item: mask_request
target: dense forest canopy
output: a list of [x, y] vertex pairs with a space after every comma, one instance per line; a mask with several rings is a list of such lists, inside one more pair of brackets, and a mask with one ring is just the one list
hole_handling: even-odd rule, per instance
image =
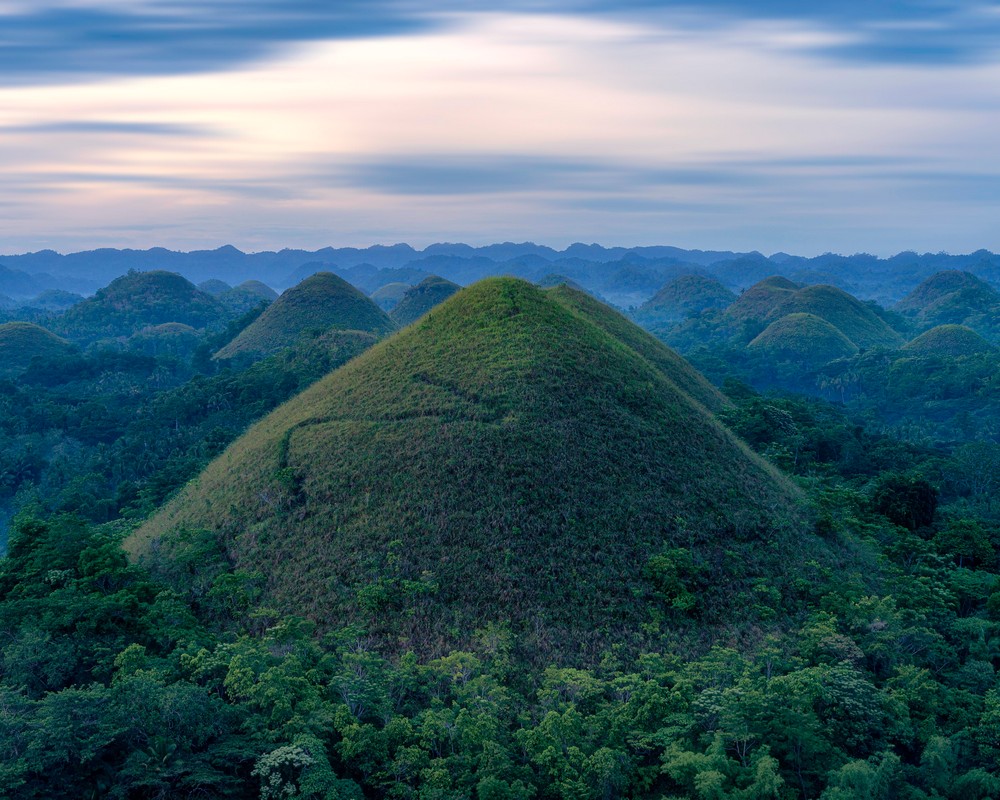
[[[8, 348], [0, 380], [0, 508], [6, 541], [0, 581], [0, 796], [16, 798], [602, 798], [981, 800], [1000, 796], [1000, 361], [995, 255], [798, 258], [679, 250], [446, 246], [271, 254], [269, 260], [226, 250], [214, 275], [211, 254], [150, 253], [146, 272], [103, 274], [108, 285], [44, 295], [45, 273], [87, 273], [88, 256], [29, 255], [12, 260], [0, 344]], [[242, 358], [213, 357], [266, 331], [281, 331], [282, 341]], [[267, 288], [317, 288], [316, 271], [329, 304]], [[534, 278], [548, 290], [505, 277], [457, 290], [488, 273]]]

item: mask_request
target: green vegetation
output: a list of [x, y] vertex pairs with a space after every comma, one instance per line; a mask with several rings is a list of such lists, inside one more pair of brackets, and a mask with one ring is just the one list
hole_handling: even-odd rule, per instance
[[668, 282], [649, 300], [641, 306], [636, 313], [636, 318], [643, 324], [656, 324], [681, 320], [697, 315], [708, 309], [725, 309], [736, 300], [736, 296], [718, 281], [706, 276], [696, 274], [680, 275]]
[[277, 299], [278, 295], [275, 291], [260, 281], [251, 280], [244, 282], [233, 288], [228, 288], [217, 295], [218, 300], [229, 313], [235, 315], [243, 314], [263, 304], [265, 306], [269, 305]]
[[394, 282], [385, 285], [379, 288], [370, 295], [371, 299], [382, 309], [387, 312], [391, 311], [400, 301], [412, 285], [402, 282]]
[[122, 340], [147, 327], [172, 322], [184, 324], [199, 329], [218, 327], [224, 324], [226, 313], [216, 299], [198, 289], [180, 275], [163, 271], [138, 272], [130, 271], [90, 297], [76, 304], [54, 320], [54, 329], [72, 341], [87, 344], [100, 340]]
[[261, 358], [291, 346], [303, 338], [310, 338], [317, 333], [330, 330], [355, 331], [384, 334], [394, 329], [394, 323], [366, 296], [342, 279], [331, 273], [321, 272], [313, 275], [283, 294], [235, 338], [215, 354], [215, 358], [224, 360], [239, 357]]
[[407, 289], [389, 315], [398, 326], [403, 327], [410, 324], [423, 316], [433, 308], [446, 300], [462, 288], [451, 281], [435, 276], [431, 276], [424, 279], [417, 285]]
[[[180, 531], [211, 530], [244, 571], [268, 570], [266, 596], [279, 610], [307, 614], [326, 629], [350, 619], [366, 623], [388, 650], [411, 647], [426, 655], [468, 644], [470, 633], [490, 620], [506, 619], [539, 655], [587, 659], [614, 640], [631, 646], [660, 632], [641, 601], [655, 588], [636, 568], [665, 549], [687, 547], [705, 587], [695, 616], [706, 625], [722, 618], [751, 583], [810, 550], [791, 531], [802, 510], [797, 491], [729, 434], [656, 363], [664, 347], [586, 295], [561, 287], [550, 294], [514, 279], [491, 279], [469, 288], [292, 400], [249, 431], [128, 541], [134, 554], [172, 553]], [[653, 358], [647, 357], [591, 319], [590, 303], [602, 308], [607, 326], [617, 319]]]
[[[0, 522], [16, 511], [0, 577], [0, 797], [205, 798], [633, 800], [984, 800], [1000, 796], [1000, 355], [962, 331], [944, 328], [903, 348], [869, 348], [816, 366], [750, 342], [753, 327], [711, 309], [672, 328], [698, 344], [689, 352], [723, 387], [724, 397], [668, 348], [583, 292], [562, 286], [546, 292], [507, 278], [466, 288], [397, 335], [312, 329], [283, 351], [240, 371], [210, 358], [262, 314], [259, 307], [211, 333], [165, 322], [110, 348], [61, 349], [0, 382]], [[838, 402], [754, 390], [734, 376], [775, 387], [796, 383]], [[828, 331], [829, 322], [794, 315], [791, 339]], [[162, 346], [174, 335], [196, 344], [193, 351]], [[130, 564], [121, 543], [147, 554]]]
[[994, 347], [973, 330], [962, 325], [949, 324], [936, 326], [917, 337], [902, 348], [905, 352], [925, 356], [938, 356], [953, 357], [972, 356], [993, 351]]
[[894, 307], [896, 311], [914, 320], [923, 327], [928, 327], [949, 324], [960, 324], [968, 326], [995, 342], [1000, 342], [1000, 293], [982, 280], [967, 272], [952, 270], [937, 273], [920, 284]]
[[784, 316], [772, 323], [746, 346], [750, 349], [760, 349], [779, 361], [789, 361], [816, 366], [821, 366], [836, 359], [854, 355], [860, 349], [845, 334], [825, 320], [812, 314], [799, 312]]
[[0, 377], [9, 377], [19, 374], [29, 366], [34, 359], [47, 359], [65, 355], [74, 349], [70, 343], [38, 325], [25, 322], [7, 322], [0, 325]]

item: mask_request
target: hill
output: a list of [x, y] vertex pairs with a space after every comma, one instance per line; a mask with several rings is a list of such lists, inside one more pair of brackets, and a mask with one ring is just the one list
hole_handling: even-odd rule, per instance
[[777, 359], [791, 361], [814, 366], [820, 366], [836, 359], [853, 355], [858, 352], [858, 347], [838, 329], [825, 320], [812, 314], [800, 312], [784, 316], [772, 323], [748, 344], [748, 348], [765, 352]]
[[238, 356], [265, 356], [291, 346], [309, 331], [351, 330], [382, 334], [392, 331], [395, 326], [388, 316], [367, 297], [340, 277], [328, 272], [320, 272], [312, 275], [285, 292], [231, 342], [214, 355], [218, 359], [226, 359]]
[[227, 314], [217, 300], [199, 289], [180, 275], [163, 271], [138, 272], [132, 271], [113, 281], [94, 295], [76, 304], [54, 323], [56, 330], [72, 340], [90, 342], [100, 339], [126, 338], [144, 328], [170, 322], [177, 322], [199, 329], [220, 325]]
[[747, 320], [754, 319], [765, 320], [773, 316], [776, 309], [780, 307], [783, 302], [797, 291], [802, 288], [801, 284], [795, 283], [781, 276], [772, 276], [757, 283], [745, 290], [740, 295], [726, 310], [727, 316], [739, 320]]
[[167, 356], [186, 359], [190, 357], [204, 338], [200, 332], [188, 325], [181, 323], [164, 323], [160, 325], [147, 327], [129, 337], [126, 343], [129, 349], [154, 357]]
[[201, 282], [197, 284], [197, 288], [202, 291], [213, 296], [218, 296], [233, 287], [231, 285], [219, 279], [212, 278]]
[[677, 277], [667, 283], [649, 300], [638, 309], [638, 316], [654, 317], [665, 320], [681, 320], [691, 316], [695, 316], [708, 309], [723, 309], [735, 302], [736, 296], [718, 281], [710, 277], [697, 274], [690, 274]]
[[460, 289], [459, 285], [438, 276], [430, 276], [406, 291], [398, 303], [389, 314], [396, 324], [402, 327], [412, 323], [424, 315], [431, 309], [448, 299]]
[[217, 298], [224, 308], [233, 316], [239, 316], [262, 304], [269, 305], [278, 298], [278, 293], [262, 282], [254, 280], [248, 280], [234, 287], [226, 289], [218, 294]]
[[38, 325], [25, 322], [7, 322], [0, 325], [0, 376], [7, 377], [15, 376], [29, 366], [34, 357], [49, 358], [65, 355], [74, 349], [70, 343]]
[[45, 311], [63, 311], [82, 301], [84, 297], [75, 293], [58, 289], [48, 289], [34, 297], [24, 301], [21, 305], [31, 308], [39, 309]]
[[959, 324], [969, 327], [990, 339], [1000, 341], [1000, 293], [987, 283], [974, 275], [965, 271], [950, 270], [936, 273], [920, 284], [894, 307], [896, 311], [924, 326]]
[[370, 295], [371, 299], [381, 308], [387, 312], [391, 311], [400, 301], [407, 290], [411, 288], [410, 284], [402, 282], [392, 282], [380, 287]]
[[902, 337], [871, 307], [839, 288], [827, 285], [801, 286], [779, 277], [766, 279], [747, 290], [726, 310], [725, 315], [738, 320], [768, 323], [790, 314], [807, 313], [824, 320], [842, 333], [859, 348], [883, 347], [899, 347], [903, 342]]
[[905, 345], [902, 349], [909, 354], [957, 357], [989, 352], [996, 348], [976, 332], [962, 325], [947, 324], [932, 328]]
[[[488, 279], [457, 294], [431, 314], [332, 373], [251, 428], [126, 542], [133, 555], [178, 552], [192, 531], [209, 530], [240, 569], [267, 573], [266, 604], [308, 615], [325, 627], [360, 621], [385, 649], [437, 654], [468, 641], [471, 632], [489, 623], [508, 621], [533, 651], [553, 658], [594, 658], [609, 642], [634, 643], [656, 627], [655, 614], [693, 613], [709, 620], [732, 619], [741, 593], [757, 575], [791, 575], [806, 550], [794, 524], [800, 505], [798, 491], [747, 448], [644, 355], [588, 317], [588, 296], [569, 290], [548, 292], [516, 279]], [[604, 321], [627, 329], [627, 320], [605, 314]], [[648, 344], [645, 333], [633, 330], [631, 337]], [[700, 586], [696, 598], [683, 584]]]

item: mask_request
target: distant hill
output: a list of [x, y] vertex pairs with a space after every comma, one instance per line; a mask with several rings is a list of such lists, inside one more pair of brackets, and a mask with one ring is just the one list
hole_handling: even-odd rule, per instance
[[400, 302], [407, 290], [411, 288], [411, 284], [403, 282], [392, 282], [378, 288], [369, 297], [381, 308], [388, 313]]
[[389, 315], [398, 326], [403, 327], [415, 321], [460, 290], [459, 285], [437, 276], [430, 276], [406, 291]]
[[83, 296], [76, 293], [58, 289], [48, 289], [31, 298], [24, 300], [22, 305], [26, 307], [35, 308], [46, 311], [63, 311], [84, 300]]
[[233, 287], [224, 281], [213, 278], [201, 282], [197, 284], [197, 288], [213, 296], [217, 297], [224, 292], [229, 290]]
[[679, 276], [668, 282], [649, 300], [636, 311], [638, 316], [668, 320], [681, 320], [691, 316], [695, 316], [708, 309], [723, 309], [735, 302], [736, 296], [718, 281], [708, 276], [693, 274]]
[[284, 405], [246, 433], [128, 541], [132, 554], [172, 553], [186, 544], [170, 532], [207, 530], [218, 536], [239, 569], [267, 574], [266, 604], [311, 617], [327, 628], [359, 620], [382, 649], [436, 655], [467, 642], [469, 633], [489, 623], [509, 622], [525, 647], [547, 659], [596, 659], [611, 640], [633, 645], [649, 635], [650, 608], [670, 609], [677, 581], [698, 579], [697, 614], [716, 620], [747, 611], [735, 598], [759, 575], [793, 575], [803, 555], [797, 490], [743, 445], [654, 362], [628, 344], [634, 338], [651, 352], [657, 343], [608, 309], [597, 313], [589, 296], [563, 288], [545, 292], [521, 280], [489, 279], [457, 293], [422, 321], [386, 339]]
[[13, 298], [24, 298], [35, 295], [45, 287], [44, 283], [28, 273], [0, 264], [0, 293]]
[[925, 332], [904, 346], [903, 351], [909, 354], [951, 357], [959, 357], [993, 351], [996, 348], [976, 332], [962, 325], [947, 324], [935, 327]]
[[199, 329], [220, 325], [227, 314], [216, 299], [198, 289], [186, 279], [177, 274], [163, 271], [146, 272], [131, 272], [117, 279], [91, 297], [75, 305], [53, 323], [58, 332], [75, 341], [90, 342], [101, 339], [126, 338], [144, 328], [170, 322], [180, 323]]
[[203, 334], [189, 325], [171, 322], [145, 328], [129, 337], [126, 343], [130, 349], [152, 356], [170, 356], [183, 359], [189, 358], [204, 339]]
[[217, 299], [224, 308], [233, 316], [239, 316], [262, 304], [270, 305], [278, 297], [278, 293], [262, 282], [254, 280], [248, 280], [234, 287], [228, 288], [217, 295]]
[[874, 309], [837, 287], [825, 285], [801, 286], [781, 277], [771, 277], [746, 290], [724, 313], [729, 317], [745, 321], [755, 320], [766, 324], [793, 313], [807, 313], [824, 320], [842, 333], [859, 348], [902, 346], [903, 339]]
[[395, 326], [391, 319], [366, 296], [341, 278], [329, 272], [320, 272], [313, 275], [285, 292], [231, 342], [214, 355], [218, 359], [227, 359], [239, 356], [265, 356], [291, 346], [308, 331], [347, 330], [362, 331], [381, 335], [394, 330]]
[[838, 329], [824, 319], [810, 313], [798, 312], [784, 316], [773, 322], [747, 345], [749, 349], [762, 351], [779, 360], [786, 360], [817, 367], [839, 358], [852, 356], [858, 352], [859, 347]]
[[996, 341], [1000, 341], [1000, 292], [971, 273], [960, 271], [943, 271], [935, 274], [920, 284], [894, 307], [896, 311], [914, 320], [922, 326], [934, 326], [950, 324], [963, 324]]
[[29, 366], [34, 357], [51, 358], [68, 354], [75, 349], [68, 341], [33, 323], [21, 322], [7, 322], [0, 325], [0, 376], [9, 378], [17, 375]]

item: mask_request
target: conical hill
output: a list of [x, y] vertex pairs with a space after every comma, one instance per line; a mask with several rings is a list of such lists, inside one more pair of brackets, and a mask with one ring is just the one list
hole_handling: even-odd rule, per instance
[[[126, 542], [132, 554], [171, 553], [188, 531], [207, 530], [218, 536], [237, 568], [267, 575], [266, 602], [282, 611], [307, 615], [326, 627], [362, 623], [383, 649], [438, 654], [468, 642], [473, 631], [493, 622], [509, 622], [526, 648], [553, 657], [592, 657], [611, 642], [636, 642], [657, 612], [745, 618], [736, 596], [757, 576], [790, 574], [801, 547], [793, 522], [801, 503], [797, 492], [649, 360], [565, 299], [520, 280], [494, 278], [463, 290], [421, 320], [338, 369], [254, 426]], [[674, 558], [682, 581], [697, 581], [696, 610], [675, 602]]]
[[736, 296], [718, 281], [713, 278], [698, 274], [687, 274], [678, 276], [664, 285], [656, 294], [639, 308], [639, 314], [646, 316], [678, 321], [710, 309], [724, 309], [736, 301]]
[[231, 342], [215, 354], [215, 358], [226, 359], [242, 356], [261, 357], [275, 353], [294, 344], [309, 331], [352, 330], [378, 334], [388, 333], [396, 327], [389, 317], [364, 294], [338, 276], [328, 272], [319, 271], [285, 292]]
[[263, 304], [269, 305], [278, 298], [278, 294], [266, 284], [256, 280], [248, 280], [238, 285], [217, 294], [217, 299], [230, 314], [237, 315], [243, 314]]
[[125, 338], [147, 327], [172, 322], [180, 323], [199, 329], [222, 324], [226, 315], [224, 309], [214, 297], [200, 290], [181, 275], [161, 270], [142, 272], [132, 271], [116, 279], [93, 296], [76, 304], [53, 324], [58, 332], [73, 340], [84, 342], [114, 338]]
[[959, 357], [994, 351], [994, 346], [977, 333], [966, 326], [954, 324], [936, 326], [917, 337], [902, 348], [907, 354], [932, 356]]
[[799, 312], [787, 315], [772, 323], [760, 334], [749, 343], [748, 348], [764, 352], [780, 360], [788, 360], [815, 366], [820, 366], [836, 359], [853, 355], [858, 352], [858, 347], [838, 329], [825, 320], [812, 314]]
[[74, 349], [70, 343], [37, 324], [16, 321], [0, 324], [0, 376], [11, 377], [21, 372], [30, 365], [33, 357], [50, 358], [67, 354]]
[[390, 313], [390, 317], [401, 327], [405, 326], [417, 320], [430, 310], [446, 300], [458, 291], [462, 287], [446, 279], [436, 276], [429, 276], [416, 285], [408, 289]]

